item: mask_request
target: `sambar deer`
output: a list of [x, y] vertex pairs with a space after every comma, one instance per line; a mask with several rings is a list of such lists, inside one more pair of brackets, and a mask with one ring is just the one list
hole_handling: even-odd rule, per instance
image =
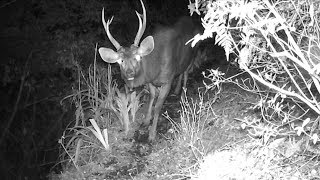
[[[144, 123], [149, 125], [152, 118], [152, 109], [153, 111], [153, 119], [152, 125], [149, 129], [149, 141], [154, 140], [156, 135], [156, 129], [160, 112], [164, 102], [170, 90], [174, 78], [183, 73], [192, 65], [194, 51], [190, 45], [185, 45], [187, 41], [191, 39], [196, 34], [200, 32], [190, 17], [182, 17], [171, 27], [158, 27], [153, 34], [153, 36], [148, 36], [138, 45], [146, 27], [146, 10], [142, 0], [140, 0], [142, 5], [143, 13], [142, 15], [135, 11], [139, 21], [139, 28], [133, 43], [130, 47], [123, 47], [114, 39], [109, 30], [109, 26], [113, 19], [113, 17], [106, 22], [104, 16], [104, 8], [102, 11], [102, 22], [109, 39], [117, 51], [103, 47], [99, 48], [100, 57], [106, 62], [111, 63], [118, 63], [120, 66], [122, 77], [129, 88], [132, 88], [148, 84], [150, 93], [150, 97], [147, 114]], [[153, 103], [156, 97], [156, 90], [159, 89], [158, 97], [153, 110]]]

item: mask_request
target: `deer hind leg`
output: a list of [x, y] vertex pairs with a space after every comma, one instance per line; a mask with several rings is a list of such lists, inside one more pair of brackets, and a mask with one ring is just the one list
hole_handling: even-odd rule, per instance
[[171, 86], [171, 84], [172, 80], [168, 82], [170, 83], [164, 85], [160, 87], [160, 91], [155, 105], [154, 112], [154, 116], [152, 125], [149, 130], [149, 141], [153, 141], [155, 139], [156, 135], [156, 131], [159, 115], [164, 102], [170, 90]]
[[189, 68], [184, 72], [183, 76], [184, 75], [183, 89], [184, 88], [186, 88], [187, 84], [188, 76], [189, 72]]
[[181, 83], [183, 77], [183, 85], [182, 87], [185, 88], [187, 87], [187, 82], [189, 73], [191, 72], [193, 67], [192, 65], [193, 64], [189, 65], [187, 69], [182, 73], [184, 74], [180, 74], [179, 77], [178, 82], [177, 80], [177, 85], [175, 89], [174, 94], [178, 95], [180, 93], [181, 87]]
[[152, 115], [153, 103], [155, 98], [156, 92], [156, 87], [151, 84], [149, 84], [150, 97], [149, 100], [148, 109], [146, 117], [144, 123], [145, 125], [149, 125], [150, 123], [151, 118], [152, 120]]
[[178, 95], [180, 93], [181, 89], [182, 78], [184, 78], [183, 81], [183, 88], [186, 88], [188, 77], [189, 72], [190, 74], [191, 68], [193, 66], [189, 65], [187, 69], [181, 74], [179, 76], [177, 83], [177, 85], [175, 89], [174, 94]]
[[175, 86], [174, 94], [177, 95], [180, 93], [181, 86], [181, 82], [182, 80], [183, 74], [180, 74], [177, 81], [176, 88]]

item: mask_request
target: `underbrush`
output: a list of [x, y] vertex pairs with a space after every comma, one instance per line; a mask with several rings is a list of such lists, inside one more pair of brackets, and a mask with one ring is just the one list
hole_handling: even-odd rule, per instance
[[[239, 127], [246, 132], [251, 139], [245, 143], [240, 143], [230, 149], [217, 151], [207, 157], [199, 171], [196, 179], [210, 179], [208, 175], [215, 179], [319, 179], [319, 166], [320, 109], [319, 46], [319, 1], [276, 1], [272, 2], [263, 0], [249, 1], [236, 1], [232, 0], [211, 2], [204, 0], [200, 0], [190, 4], [191, 13], [203, 13], [204, 17], [202, 20], [205, 30], [203, 34], [195, 36], [193, 40], [193, 44], [203, 39], [215, 37], [216, 43], [225, 49], [226, 58], [234, 63], [238, 64], [240, 69], [250, 78], [225, 77], [216, 70], [210, 70], [203, 74], [210, 81], [205, 86], [209, 88], [218, 87], [220, 83], [232, 83], [245, 90], [256, 94], [260, 99], [247, 108], [258, 115], [235, 118], [239, 123]], [[221, 156], [229, 159], [229, 161], [218, 161]], [[208, 171], [208, 167], [218, 169], [218, 172]], [[218, 164], [216, 167], [213, 161]]]
[[[195, 172], [198, 167], [198, 163], [208, 152], [212, 148], [212, 144], [207, 140], [205, 140], [205, 135], [210, 128], [209, 122], [213, 122], [216, 117], [211, 106], [215, 101], [205, 101], [202, 93], [199, 92], [198, 97], [194, 98], [189, 98], [183, 95], [181, 98], [179, 114], [180, 114], [179, 122], [171, 118], [168, 113], [164, 113], [164, 117], [170, 122], [172, 126], [165, 135], [165, 139], [160, 140], [160, 142], [154, 145], [154, 151], [147, 157], [148, 161], [148, 165], [143, 173], [138, 176], [137, 179], [180, 179], [187, 178], [191, 172]], [[186, 90], [184, 90], [184, 94], [186, 94]]]
[[[82, 71], [78, 70], [78, 89], [72, 94], [64, 98], [71, 99], [76, 108], [75, 113], [75, 120], [71, 121], [68, 128], [64, 132], [59, 142], [61, 145], [60, 162], [65, 172], [58, 177], [64, 179], [69, 179], [88, 178], [101, 171], [105, 174], [111, 174], [116, 173], [116, 170], [103, 168], [104, 164], [115, 164], [121, 168], [128, 165], [130, 160], [130, 148], [133, 144], [132, 138], [134, 131], [134, 127], [136, 124], [136, 113], [141, 105], [140, 101], [141, 93], [131, 92], [122, 92], [112, 78], [111, 73], [111, 67], [109, 64], [107, 69], [96, 66], [96, 62], [94, 61], [93, 67], [89, 67], [88, 75], [84, 75]], [[124, 162], [117, 163], [124, 160]]]

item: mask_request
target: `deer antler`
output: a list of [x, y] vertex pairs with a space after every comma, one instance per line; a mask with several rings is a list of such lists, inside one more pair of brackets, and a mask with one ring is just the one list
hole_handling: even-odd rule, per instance
[[111, 23], [113, 19], [113, 15], [112, 18], [107, 21], [107, 23], [105, 22], [104, 13], [104, 9], [103, 7], [102, 14], [102, 22], [108, 37], [110, 41], [118, 51], [121, 47], [121, 45], [114, 39], [109, 30], [109, 26]]
[[[146, 10], [144, 4], [142, 0], [140, 0], [140, 1], [142, 5], [143, 13], [142, 15], [140, 14], [136, 11], [136, 14], [139, 20], [139, 28], [136, 36], [134, 41], [134, 45], [138, 47], [139, 43], [140, 40], [145, 30], [146, 26]], [[140, 19], [143, 18], [142, 20]]]

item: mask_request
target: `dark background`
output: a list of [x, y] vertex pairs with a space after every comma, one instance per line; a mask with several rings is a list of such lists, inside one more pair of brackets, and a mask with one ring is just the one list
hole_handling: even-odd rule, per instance
[[[1, 176], [5, 179], [46, 179], [49, 172], [59, 172], [61, 169], [59, 165], [59, 147], [58, 140], [69, 123], [74, 120], [74, 108], [70, 100], [60, 101], [65, 97], [73, 92], [73, 88], [78, 87], [76, 82], [79, 70], [86, 71], [89, 65], [93, 63], [96, 43], [100, 46], [110, 46], [101, 22], [101, 9], [105, 8], [105, 17], [109, 18], [114, 15], [114, 20], [110, 27], [113, 36], [123, 45], [131, 44], [138, 29], [138, 21], [134, 11], [142, 12], [140, 0], [86, 0], [60, 0], [56, 1], [48, 0], [34, 0], [30, 1], [22, 0], [2, 0], [0, 4], [0, 47], [1, 51], [0, 66], [1, 79], [0, 90], [1, 101], [0, 108], [2, 120], [0, 126], [0, 169]], [[190, 15], [187, 6], [190, 0], [163, 0], [159, 1], [143, 0], [147, 10], [147, 27], [145, 35], [149, 35], [156, 24], [172, 24], [179, 16]], [[105, 65], [99, 57], [98, 64]]]

